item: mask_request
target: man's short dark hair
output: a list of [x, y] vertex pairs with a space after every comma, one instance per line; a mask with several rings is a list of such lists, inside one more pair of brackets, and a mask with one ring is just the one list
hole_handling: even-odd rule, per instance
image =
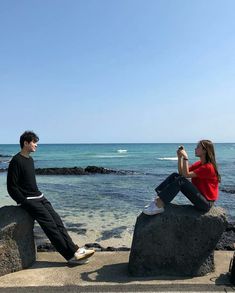
[[38, 142], [39, 140], [39, 138], [34, 132], [30, 131], [25, 131], [20, 137], [20, 142], [21, 150], [24, 146], [24, 142], [27, 141], [29, 144], [32, 140], [34, 142]]

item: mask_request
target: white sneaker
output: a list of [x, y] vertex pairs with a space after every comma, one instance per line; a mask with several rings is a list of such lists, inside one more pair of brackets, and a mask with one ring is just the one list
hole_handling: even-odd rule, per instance
[[73, 257], [69, 260], [68, 259], [68, 263], [73, 264], [83, 264], [88, 263], [88, 262], [87, 258], [91, 257], [95, 252], [95, 250], [87, 249], [86, 249], [83, 247], [82, 247], [78, 249], [75, 253]]
[[144, 210], [143, 208], [143, 213], [147, 215], [154, 215], [164, 212], [164, 208], [159, 208], [156, 204], [155, 200], [153, 200], [149, 205], [145, 206]]

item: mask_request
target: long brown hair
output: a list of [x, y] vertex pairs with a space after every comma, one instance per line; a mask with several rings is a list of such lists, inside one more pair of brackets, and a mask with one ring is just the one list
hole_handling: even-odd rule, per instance
[[219, 182], [221, 182], [221, 177], [218, 171], [218, 169], [216, 161], [214, 148], [213, 143], [209, 140], [201, 140], [199, 142], [203, 148], [204, 149], [206, 150], [206, 161], [207, 163], [211, 163], [214, 167], [217, 177]]

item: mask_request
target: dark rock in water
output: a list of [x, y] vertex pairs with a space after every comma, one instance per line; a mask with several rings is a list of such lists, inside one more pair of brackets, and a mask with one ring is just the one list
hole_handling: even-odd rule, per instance
[[97, 251], [105, 251], [105, 248], [99, 244], [97, 243], [89, 243], [85, 244], [85, 247], [92, 249], [95, 249]]
[[235, 189], [233, 188], [225, 187], [221, 187], [220, 190], [225, 193], [234, 194], [235, 194]]
[[107, 248], [106, 248], [102, 246], [98, 243], [94, 242], [96, 243], [88, 243], [84, 245], [88, 248], [90, 248], [100, 251], [128, 251], [131, 249], [129, 248], [124, 246], [122, 247], [116, 247], [118, 248], [108, 246]]
[[64, 168], [39, 168], [35, 169], [36, 174], [39, 175], [88, 175], [88, 174], [83, 168], [77, 167], [68, 168], [62, 167]]
[[41, 244], [37, 246], [37, 251], [40, 252], [52, 252], [56, 251], [56, 250], [52, 244], [50, 243], [43, 243], [45, 244]]
[[91, 173], [95, 173], [104, 174], [116, 173], [116, 171], [109, 169], [104, 168], [102, 167], [92, 166], [88, 166], [85, 168], [85, 172], [93, 174]]
[[[36, 175], [82, 175], [101, 174], [108, 174], [125, 175], [129, 175], [136, 174], [136, 172], [135, 171], [125, 170], [117, 170], [107, 169], [102, 167], [92, 166], [87, 166], [86, 168], [76, 167], [61, 167], [41, 168], [36, 168], [35, 171]], [[0, 172], [6, 172], [8, 168], [0, 168]]]
[[83, 228], [74, 228], [76, 227], [72, 228], [73, 227], [69, 228], [68, 227], [67, 231], [77, 233], [79, 235], [86, 235], [87, 229]]
[[36, 258], [36, 253], [33, 232], [33, 228], [34, 222], [33, 220], [26, 211], [19, 207], [13, 206], [7, 206], [0, 208], [0, 270], [0, 276], [9, 273], [21, 270], [26, 268], [30, 266], [35, 262]]
[[113, 237], [116, 238], [121, 238], [121, 236], [122, 232], [126, 230], [127, 228], [127, 226], [119, 226], [121, 227], [117, 227], [110, 230], [106, 230], [102, 232], [102, 236], [99, 238], [95, 240], [97, 241], [106, 240]]
[[102, 167], [92, 166], [87, 166], [85, 169], [80, 167], [73, 167], [53, 168], [36, 168], [35, 171], [37, 175], [81, 175], [100, 174], [114, 174], [121, 175], [132, 174], [136, 173], [134, 171], [118, 170], [107, 169]]
[[135, 227], [128, 267], [130, 274], [134, 276], [152, 276], [165, 275], [196, 276], [202, 276], [214, 270], [214, 250], [227, 224], [226, 217], [223, 209], [214, 207], [210, 211], [206, 213], [198, 211], [192, 205], [185, 205], [183, 206], [170, 204], [165, 210], [164, 213], [153, 216], [147, 216], [142, 213], [137, 219]]

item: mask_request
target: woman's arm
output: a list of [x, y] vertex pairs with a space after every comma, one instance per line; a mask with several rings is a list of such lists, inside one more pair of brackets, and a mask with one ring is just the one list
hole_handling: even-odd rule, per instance
[[182, 174], [183, 166], [182, 157], [180, 151], [181, 150], [180, 147], [177, 151], [178, 161], [178, 172], [181, 176]]
[[193, 172], [191, 171], [190, 173], [189, 168], [188, 157], [187, 153], [184, 149], [179, 151], [181, 155], [181, 158], [183, 162], [182, 163], [182, 172], [183, 173], [179, 174], [187, 178], [193, 178], [198, 176]]

